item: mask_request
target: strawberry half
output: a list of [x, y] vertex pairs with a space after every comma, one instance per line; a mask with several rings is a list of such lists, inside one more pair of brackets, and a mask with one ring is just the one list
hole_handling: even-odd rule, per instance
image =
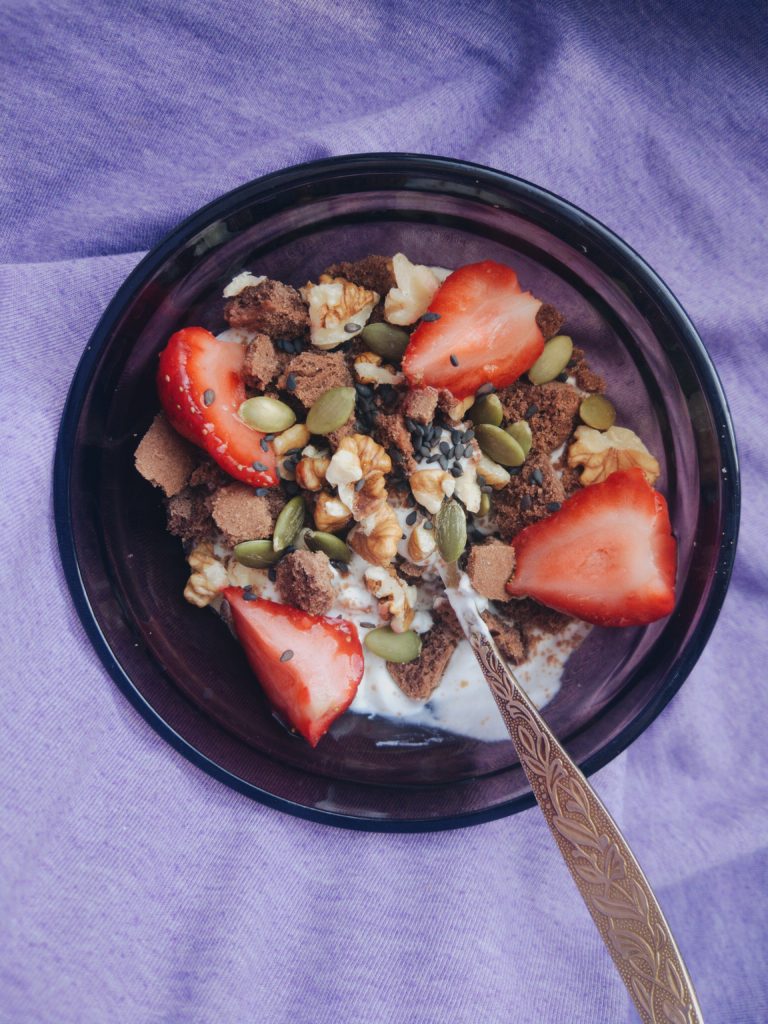
[[512, 541], [516, 556], [515, 572], [505, 587], [515, 598], [528, 596], [552, 608], [600, 626], [623, 626], [647, 624], [672, 612], [675, 602], [676, 549], [665, 498], [650, 486], [639, 468], [612, 473], [604, 482], [586, 487], [567, 500], [558, 512], [522, 530]]
[[[481, 385], [492, 382], [498, 389], [510, 384], [531, 367], [543, 350], [544, 338], [536, 322], [536, 315], [542, 303], [530, 293], [521, 290], [516, 273], [510, 267], [491, 261], [462, 266], [449, 276], [434, 295], [427, 317], [412, 334], [402, 362], [403, 370], [412, 388], [431, 387], [449, 389], [457, 399], [474, 394]], [[437, 314], [438, 318], [430, 319], [429, 314]]]
[[222, 591], [231, 609], [236, 633], [250, 664], [271, 704], [314, 747], [337, 718], [348, 708], [356, 693], [364, 670], [364, 657], [357, 631], [353, 624], [345, 620], [309, 614], [294, 607], [262, 599], [247, 600], [241, 588], [231, 587]]
[[278, 482], [274, 454], [271, 448], [263, 449], [261, 442], [264, 435], [243, 422], [238, 415], [239, 407], [246, 397], [242, 374], [245, 351], [241, 344], [219, 341], [207, 330], [193, 326], [175, 333], [161, 353], [157, 379], [160, 399], [169, 422], [183, 436], [206, 451], [229, 476], [254, 486], [276, 486]]

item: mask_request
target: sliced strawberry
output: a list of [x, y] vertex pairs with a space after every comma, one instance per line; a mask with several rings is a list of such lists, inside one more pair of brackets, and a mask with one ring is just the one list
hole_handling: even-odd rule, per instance
[[529, 292], [522, 292], [516, 273], [510, 268], [491, 260], [461, 267], [450, 275], [436, 293], [429, 308], [429, 314], [438, 314], [436, 319], [426, 318], [412, 334], [401, 365], [410, 384], [414, 388], [429, 386], [449, 389], [457, 399], [476, 393], [481, 384], [492, 383], [499, 389], [510, 384], [531, 367], [543, 350], [544, 338], [536, 322], [536, 315], [542, 303]]
[[604, 482], [586, 487], [567, 500], [558, 512], [522, 530], [512, 541], [516, 556], [516, 568], [505, 589], [516, 598], [528, 596], [552, 608], [602, 626], [622, 626], [646, 624], [671, 613], [675, 602], [676, 550], [665, 498], [650, 486], [639, 468], [612, 473]]
[[161, 353], [158, 372], [158, 392], [168, 420], [180, 434], [203, 449], [232, 477], [255, 486], [276, 486], [278, 482], [273, 451], [262, 447], [263, 434], [245, 424], [238, 415], [239, 408], [246, 396], [241, 376], [245, 352], [241, 344], [219, 341], [207, 330], [192, 326], [175, 333]]
[[270, 702], [314, 747], [337, 718], [348, 708], [354, 697], [363, 674], [364, 662], [362, 647], [355, 626], [345, 620], [309, 614], [294, 607], [262, 599], [247, 600], [241, 588], [231, 587], [222, 591], [231, 609], [236, 633], [250, 664]]

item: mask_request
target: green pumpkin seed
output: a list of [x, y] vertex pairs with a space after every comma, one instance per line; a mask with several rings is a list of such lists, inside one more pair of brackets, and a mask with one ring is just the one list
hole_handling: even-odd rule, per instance
[[418, 658], [421, 652], [422, 643], [419, 634], [412, 630], [397, 633], [387, 626], [377, 628], [367, 633], [364, 639], [364, 644], [371, 652], [388, 661], [401, 664], [410, 662]]
[[369, 350], [390, 361], [400, 361], [408, 345], [410, 337], [408, 332], [401, 328], [381, 322], [367, 325], [361, 333], [361, 337]]
[[274, 550], [272, 539], [259, 539], [242, 542], [234, 546], [234, 556], [239, 563], [250, 568], [265, 569], [278, 560], [279, 554]]
[[349, 562], [352, 556], [352, 549], [342, 540], [333, 534], [321, 531], [307, 531], [305, 535], [305, 542], [310, 551], [320, 551], [326, 554], [330, 560]]
[[614, 423], [616, 418], [616, 411], [612, 403], [602, 395], [592, 393], [581, 402], [579, 409], [579, 416], [585, 424], [595, 429], [602, 431], [608, 430]]
[[436, 540], [438, 549], [446, 562], [455, 562], [461, 555], [466, 547], [467, 535], [467, 528], [466, 515], [462, 506], [456, 500], [450, 500], [443, 503], [435, 518]]
[[274, 551], [279, 552], [294, 542], [305, 521], [305, 510], [304, 499], [300, 496], [296, 496], [288, 501], [279, 514], [275, 525], [272, 542]]
[[327, 435], [340, 428], [347, 422], [354, 412], [356, 393], [354, 388], [349, 387], [331, 388], [322, 394], [315, 402], [310, 409], [306, 419], [306, 426], [313, 435]]
[[496, 394], [489, 394], [481, 397], [474, 402], [469, 413], [469, 417], [475, 425], [484, 424], [490, 424], [496, 426], [500, 426], [503, 418], [503, 410], [501, 402]]
[[480, 424], [475, 429], [475, 435], [482, 452], [491, 459], [503, 466], [521, 466], [525, 460], [525, 453], [517, 440], [500, 427], [489, 424]]
[[479, 510], [479, 516], [483, 517], [489, 515], [491, 508], [490, 496], [484, 492], [481, 495]]
[[517, 441], [523, 451], [525, 458], [528, 454], [532, 444], [532, 432], [529, 423], [524, 419], [508, 425], [505, 429], [507, 433]]
[[240, 417], [247, 425], [265, 433], [279, 433], [291, 427], [296, 421], [296, 416], [293, 410], [283, 402], [268, 396], [258, 396], [248, 399], [242, 403], [239, 409]]
[[528, 372], [528, 377], [532, 384], [539, 385], [552, 381], [564, 370], [572, 355], [573, 349], [573, 343], [571, 338], [565, 335], [558, 335], [547, 341], [541, 354]]

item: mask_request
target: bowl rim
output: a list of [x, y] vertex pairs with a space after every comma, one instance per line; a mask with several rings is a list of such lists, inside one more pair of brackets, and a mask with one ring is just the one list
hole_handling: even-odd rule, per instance
[[598, 219], [549, 190], [520, 177], [473, 162], [446, 157], [404, 152], [344, 154], [293, 165], [263, 175], [215, 198], [178, 223], [133, 268], [108, 303], [81, 356], [67, 394], [58, 430], [53, 467], [53, 505], [57, 540], [66, 582], [84, 630], [109, 675], [153, 729], [183, 756], [217, 780], [263, 804], [308, 820], [358, 830], [384, 832], [427, 832], [464, 827], [504, 817], [534, 805], [535, 799], [531, 791], [489, 808], [437, 818], [413, 819], [380, 819], [309, 807], [266, 791], [219, 765], [173, 728], [139, 691], [112, 651], [88, 597], [79, 565], [72, 526], [70, 485], [76, 427], [102, 349], [128, 304], [173, 252], [214, 221], [232, 213], [234, 208], [267, 197], [271, 189], [322, 182], [340, 173], [441, 173], [464, 174], [521, 199], [530, 198], [544, 203], [571, 227], [592, 232], [612, 255], [630, 269], [663, 308], [686, 345], [686, 352], [698, 375], [717, 426], [721, 461], [731, 486], [722, 490], [722, 528], [717, 573], [697, 624], [679, 656], [674, 674], [648, 703], [606, 744], [581, 762], [580, 768], [587, 776], [605, 766], [632, 743], [658, 716], [689, 676], [711, 634], [723, 604], [732, 573], [738, 539], [741, 498], [738, 450], [731, 415], [718, 373], [692, 321], [668, 285], [633, 248]]

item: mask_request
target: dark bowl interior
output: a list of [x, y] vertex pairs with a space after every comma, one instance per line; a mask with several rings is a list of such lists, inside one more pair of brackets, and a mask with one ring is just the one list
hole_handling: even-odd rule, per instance
[[533, 185], [474, 165], [404, 155], [351, 157], [308, 165], [263, 178], [218, 200], [181, 225], [140, 264], [110, 304], [80, 364], [63, 418], [56, 463], [56, 515], [64, 566], [83, 621], [111, 674], [154, 726], [195, 762], [236, 788], [295, 813], [358, 827], [385, 829], [439, 828], [471, 823], [519, 810], [533, 801], [510, 742], [489, 743], [357, 715], [344, 715], [314, 751], [275, 722], [237, 644], [214, 614], [192, 608], [181, 598], [187, 571], [179, 542], [167, 534], [158, 493], [138, 477], [132, 464], [135, 447], [159, 407], [154, 384], [157, 353], [174, 330], [190, 324], [221, 331], [222, 286], [243, 267], [299, 286], [334, 261], [403, 250], [414, 261], [451, 267], [488, 258], [512, 264], [525, 286], [566, 313], [568, 331], [606, 378], [622, 425], [635, 429], [663, 464], [659, 486], [668, 499], [680, 553], [677, 608], [670, 618], [644, 629], [595, 630], [568, 663], [561, 690], [544, 714], [584, 770], [595, 770], [627, 745], [663, 707], [690, 671], [714, 623], [727, 586], [738, 522], [738, 476], [731, 424], [716, 375], [690, 322], [663, 283], [623, 243], [591, 218]]

